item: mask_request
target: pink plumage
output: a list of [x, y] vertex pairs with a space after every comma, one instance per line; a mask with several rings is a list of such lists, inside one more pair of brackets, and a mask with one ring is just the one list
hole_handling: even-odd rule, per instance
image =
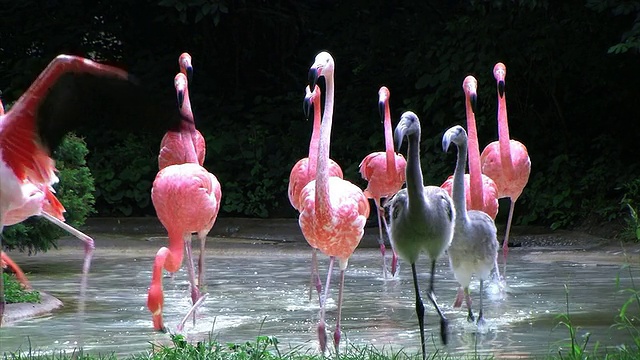
[[[315, 179], [316, 175], [317, 163], [318, 145], [320, 136], [321, 114], [321, 105], [320, 107], [321, 91], [317, 85], [311, 93], [307, 85], [306, 92], [307, 101], [313, 102], [314, 115], [312, 133], [309, 148], [308, 156], [297, 161], [290, 173], [288, 189], [288, 197], [291, 204], [296, 210], [300, 211], [300, 194], [303, 188], [311, 181]], [[339, 165], [334, 161], [329, 159], [328, 170], [329, 176], [333, 176], [343, 178], [343, 172]]]
[[482, 172], [493, 179], [496, 184], [499, 198], [508, 197], [511, 201], [503, 247], [503, 253], [506, 269], [506, 258], [508, 251], [508, 242], [515, 203], [521, 194], [528, 181], [531, 169], [531, 162], [526, 147], [518, 141], [510, 139], [506, 103], [505, 83], [506, 73], [506, 66], [502, 63], [498, 63], [494, 66], [493, 73], [497, 82], [498, 102], [498, 140], [491, 143], [484, 149], [481, 155]]
[[[474, 109], [477, 96], [477, 80], [472, 76], [467, 76], [463, 81], [463, 90], [465, 94], [465, 103], [467, 124], [468, 140], [468, 155], [469, 173], [464, 175], [466, 206], [466, 210], [477, 210], [485, 212], [493, 219], [497, 216], [499, 204], [498, 201], [498, 192], [496, 184], [492, 178], [486, 175], [481, 173], [481, 164]], [[453, 184], [453, 174], [440, 187], [444, 189], [451, 195]]]

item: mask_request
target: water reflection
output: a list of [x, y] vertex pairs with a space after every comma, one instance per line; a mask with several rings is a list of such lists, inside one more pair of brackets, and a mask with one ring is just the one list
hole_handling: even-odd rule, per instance
[[[436, 276], [436, 293], [450, 322], [450, 344], [445, 348], [440, 344], [438, 318], [430, 305], [426, 305], [426, 330], [431, 338], [427, 350], [455, 354], [474, 353], [504, 357], [557, 352], [558, 346], [567, 344], [568, 332], [564, 327], [557, 327], [557, 315], [566, 311], [567, 285], [570, 310], [574, 324], [580, 327], [579, 336], [591, 332], [590, 344], [617, 345], [630, 341], [628, 335], [610, 328], [620, 307], [628, 296], [617, 291], [616, 278], [620, 275], [620, 288], [630, 288], [631, 284], [627, 270], [621, 272], [619, 265], [582, 265], [566, 261], [540, 263], [524, 257], [526, 250], [511, 251], [507, 295], [501, 294], [493, 285], [484, 296], [486, 327], [481, 330], [466, 321], [466, 310], [451, 308], [458, 287], [444, 257], [439, 261]], [[71, 350], [82, 340], [85, 351], [122, 354], [149, 350], [149, 342], [168, 343], [169, 335], [152, 332], [151, 317], [145, 305], [155, 248], [120, 251], [98, 248], [92, 268], [85, 321], [79, 321], [75, 307], [81, 263], [80, 251], [52, 252], [34, 257], [14, 256], [30, 274], [31, 285], [59, 297], [67, 306], [54, 314], [21, 322], [0, 330], [2, 351], [26, 351], [30, 348], [49, 351]], [[284, 344], [316, 349], [315, 329], [319, 315], [317, 296], [308, 301], [308, 290], [310, 254], [306, 246], [257, 244], [233, 249], [212, 248], [209, 252], [206, 279], [209, 296], [202, 310], [198, 312], [196, 327], [187, 321], [185, 331], [191, 340], [206, 339], [213, 329], [213, 336], [223, 342], [245, 342], [261, 334], [274, 335]], [[343, 338], [352, 343], [373, 345], [380, 348], [417, 352], [419, 340], [410, 267], [402, 262], [399, 277], [393, 281], [381, 278], [379, 253], [377, 249], [358, 249], [350, 261], [346, 279], [343, 309]], [[190, 306], [187, 273], [182, 269], [172, 278], [165, 277], [165, 324], [174, 329]], [[333, 289], [327, 308], [328, 330], [335, 327], [337, 288]], [[418, 263], [423, 290], [428, 284], [428, 262], [423, 258]], [[471, 289], [476, 310], [478, 302], [478, 282], [472, 281]], [[321, 257], [321, 273], [326, 275], [327, 260]], [[338, 285], [337, 271], [331, 284]], [[632, 268], [633, 276], [639, 276], [638, 269]]]

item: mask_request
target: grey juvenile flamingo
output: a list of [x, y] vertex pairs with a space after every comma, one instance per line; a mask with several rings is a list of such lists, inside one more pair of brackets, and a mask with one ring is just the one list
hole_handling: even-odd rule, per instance
[[424, 186], [420, 160], [420, 141], [421, 129], [419, 119], [415, 113], [407, 111], [402, 116], [395, 130], [395, 140], [399, 149], [406, 135], [408, 142], [406, 177], [406, 188], [397, 192], [384, 206], [391, 210], [390, 229], [390, 240], [400, 257], [411, 264], [415, 291], [416, 309], [420, 330], [422, 354], [425, 359], [424, 316], [424, 306], [419, 290], [416, 268], [415, 264], [421, 251], [425, 250], [431, 261], [431, 273], [428, 297], [434, 306], [440, 317], [442, 343], [447, 344], [447, 320], [436, 301], [434, 291], [434, 276], [436, 260], [441, 256], [449, 246], [452, 239], [455, 216], [452, 199], [444, 189], [436, 186]]
[[460, 307], [464, 296], [468, 311], [468, 320], [472, 323], [475, 319], [471, 306], [471, 299], [469, 293], [469, 286], [473, 272], [480, 278], [480, 307], [478, 319], [478, 326], [484, 322], [482, 304], [483, 284], [490, 276], [491, 270], [495, 267], [499, 279], [499, 270], [497, 264], [497, 252], [499, 245], [497, 239], [497, 231], [494, 221], [487, 213], [477, 210], [466, 210], [464, 175], [467, 159], [467, 132], [460, 126], [454, 126], [446, 131], [442, 140], [443, 151], [447, 151], [452, 142], [458, 147], [457, 161], [453, 177], [452, 196], [456, 214], [453, 239], [448, 251], [450, 265], [456, 278], [460, 285], [454, 307]]

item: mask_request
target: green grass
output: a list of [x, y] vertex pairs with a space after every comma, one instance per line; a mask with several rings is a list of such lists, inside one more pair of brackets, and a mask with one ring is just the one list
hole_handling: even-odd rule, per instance
[[30, 291], [28, 290], [24, 290], [21, 285], [14, 276], [7, 273], [3, 272], [5, 296], [6, 303], [38, 303], [41, 301], [39, 292], [34, 290]]

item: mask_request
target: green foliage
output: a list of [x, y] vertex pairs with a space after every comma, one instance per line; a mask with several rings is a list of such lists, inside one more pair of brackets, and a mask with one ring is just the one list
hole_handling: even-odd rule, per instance
[[226, 1], [212, 0], [162, 0], [158, 2], [159, 6], [170, 8], [174, 8], [178, 13], [177, 17], [172, 14], [168, 14], [158, 19], [168, 19], [172, 21], [178, 21], [182, 23], [190, 22], [191, 18], [196, 23], [197, 23], [206, 18], [211, 18], [215, 26], [219, 24], [222, 14], [227, 14], [229, 11]]
[[96, 195], [98, 212], [104, 215], [119, 216], [142, 215], [144, 210], [151, 205], [150, 193], [153, 180], [158, 170], [157, 156], [160, 138], [153, 142], [147, 137], [130, 134], [108, 133], [97, 138], [97, 142], [104, 144], [113, 143], [112, 147], [106, 146], [98, 151], [91, 151], [88, 161], [90, 167], [93, 171], [97, 190]]
[[625, 183], [621, 187], [624, 193], [624, 195], [620, 203], [621, 207], [629, 212], [629, 216], [625, 218], [628, 227], [622, 237], [626, 239], [632, 239], [636, 241], [640, 241], [640, 220], [638, 216], [638, 211], [640, 204], [640, 178], [637, 178]]
[[[67, 223], [75, 227], [82, 225], [88, 216], [94, 212], [94, 181], [91, 173], [87, 167], [85, 159], [88, 152], [86, 145], [83, 139], [71, 134], [65, 137], [54, 155], [58, 171], [59, 183], [53, 186], [56, 190], [55, 194], [66, 210], [64, 215]], [[64, 230], [44, 219], [39, 217], [32, 217], [20, 223], [3, 228], [3, 245], [10, 249], [28, 250], [29, 252], [46, 251], [55, 245], [55, 240], [66, 233]]]
[[40, 303], [40, 292], [33, 290], [32, 291], [23, 289], [21, 284], [19, 282], [14, 276], [7, 273], [3, 272], [5, 299], [6, 303]]
[[631, 28], [626, 30], [622, 35], [620, 42], [609, 47], [608, 53], [613, 54], [623, 54], [631, 51], [637, 53], [640, 49], [640, 1], [618, 0], [586, 0], [586, 6], [594, 11], [601, 12], [609, 11], [615, 17], [631, 23]]
[[[557, 316], [560, 320], [557, 326], [565, 326], [569, 333], [570, 344], [568, 346], [568, 351], [564, 354], [561, 347], [558, 351], [559, 357], [562, 359], [577, 360], [588, 359], [587, 347], [591, 333], [586, 333], [581, 343], [577, 334], [579, 329], [572, 323], [569, 308], [569, 291], [567, 286], [565, 284], [566, 308], [566, 313]], [[597, 352], [597, 343], [594, 352]]]
[[620, 273], [616, 279], [616, 286], [622, 291], [630, 295], [628, 298], [619, 310], [619, 313], [615, 320], [615, 328], [627, 331], [633, 340], [634, 344], [623, 345], [620, 352], [631, 355], [640, 351], [640, 329], [636, 327], [640, 319], [640, 294], [635, 286], [635, 282], [631, 268], [629, 265], [624, 265], [621, 272], [625, 270], [628, 272], [632, 287], [625, 289], [620, 289]]

